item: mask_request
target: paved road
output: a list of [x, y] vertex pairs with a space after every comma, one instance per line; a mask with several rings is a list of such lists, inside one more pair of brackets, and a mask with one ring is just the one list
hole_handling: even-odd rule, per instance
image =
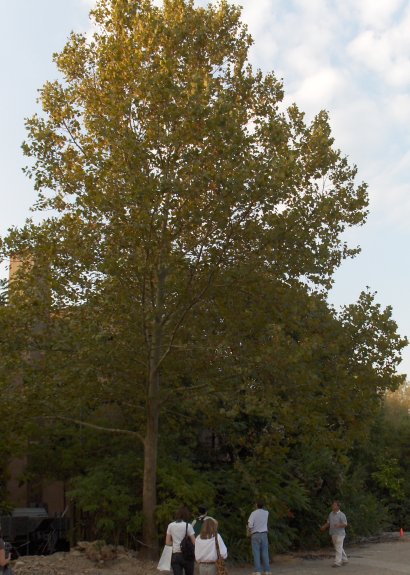
[[[372, 543], [364, 545], [345, 547], [349, 558], [349, 563], [345, 566], [332, 569], [333, 557], [329, 556], [318, 558], [305, 558], [280, 556], [274, 560], [271, 566], [273, 575], [382, 575], [392, 575], [405, 574], [410, 575], [410, 536], [405, 536], [392, 541], [380, 543]], [[229, 573], [233, 575], [250, 575], [252, 571], [247, 567], [229, 568]]]

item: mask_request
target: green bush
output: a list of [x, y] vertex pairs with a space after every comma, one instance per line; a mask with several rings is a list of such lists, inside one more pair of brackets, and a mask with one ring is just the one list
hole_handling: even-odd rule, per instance
[[135, 486], [141, 481], [141, 463], [133, 453], [128, 453], [106, 458], [105, 460], [92, 466], [85, 474], [75, 477], [71, 483], [71, 488], [67, 494], [69, 499], [74, 502], [79, 509], [88, 514], [92, 519], [94, 537], [117, 544], [124, 541], [126, 534], [133, 535], [141, 531], [142, 520], [141, 515], [135, 510], [142, 508], [135, 492]]

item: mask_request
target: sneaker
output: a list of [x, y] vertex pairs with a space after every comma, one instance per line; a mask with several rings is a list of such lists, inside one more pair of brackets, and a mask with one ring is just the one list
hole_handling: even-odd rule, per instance
[[253, 572], [252, 575], [261, 575], [261, 573], [259, 572]]
[[343, 566], [347, 565], [349, 561], [347, 560], [343, 560], [342, 562], [342, 566]]
[[335, 563], [331, 565], [333, 566], [331, 567], [336, 567], [334, 568], [339, 567], [342, 565], [340, 564]]

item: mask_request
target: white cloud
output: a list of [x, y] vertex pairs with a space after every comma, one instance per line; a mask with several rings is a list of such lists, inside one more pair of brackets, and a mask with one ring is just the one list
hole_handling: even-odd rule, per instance
[[328, 109], [337, 98], [344, 88], [345, 81], [342, 72], [336, 68], [328, 67], [324, 67], [319, 69], [310, 75], [305, 77], [301, 83], [299, 88], [292, 94], [296, 102], [311, 109], [317, 108], [320, 100], [320, 108], [324, 108]]
[[[351, 42], [348, 47], [348, 52], [357, 63], [382, 77], [384, 81], [393, 86], [400, 87], [410, 84], [410, 66], [409, 47], [407, 38], [400, 42], [394, 41], [393, 34], [380, 34], [369, 30], [362, 33]], [[409, 40], [410, 38], [410, 28], [409, 30]]]
[[410, 125], [410, 94], [401, 92], [393, 95], [390, 102], [389, 108], [390, 114], [393, 120], [403, 125], [404, 124]]
[[405, 0], [354, 0], [351, 3], [351, 9], [353, 13], [357, 12], [360, 23], [364, 26], [376, 29], [382, 29], [390, 25], [397, 13], [405, 4]]
[[390, 25], [382, 29], [380, 26], [368, 27], [360, 30], [347, 46], [347, 52], [354, 63], [378, 75], [382, 81], [394, 87], [401, 87], [410, 85], [410, 7], [408, 4], [406, 9], [400, 14], [400, 18], [393, 19]]
[[[373, 213], [377, 219], [379, 226], [386, 228], [391, 227], [397, 232], [402, 232], [408, 234], [408, 215], [410, 212], [410, 183], [402, 182], [394, 182], [389, 178], [376, 180], [370, 182], [372, 190], [371, 199], [371, 208]], [[402, 216], [407, 213], [407, 218]]]

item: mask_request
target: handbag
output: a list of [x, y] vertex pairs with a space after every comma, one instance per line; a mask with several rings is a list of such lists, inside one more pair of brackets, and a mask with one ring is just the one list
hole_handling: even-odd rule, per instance
[[216, 534], [215, 537], [216, 549], [217, 555], [217, 559], [215, 563], [217, 574], [218, 575], [228, 575], [228, 572], [226, 566], [225, 561], [222, 557], [220, 552], [218, 540], [218, 534]]
[[172, 548], [172, 545], [165, 545], [160, 558], [157, 568], [160, 571], [171, 571]]
[[180, 544], [180, 548], [183, 556], [186, 561], [195, 561], [195, 546], [187, 532], [188, 528], [188, 523], [186, 523], [186, 530], [185, 535]]

